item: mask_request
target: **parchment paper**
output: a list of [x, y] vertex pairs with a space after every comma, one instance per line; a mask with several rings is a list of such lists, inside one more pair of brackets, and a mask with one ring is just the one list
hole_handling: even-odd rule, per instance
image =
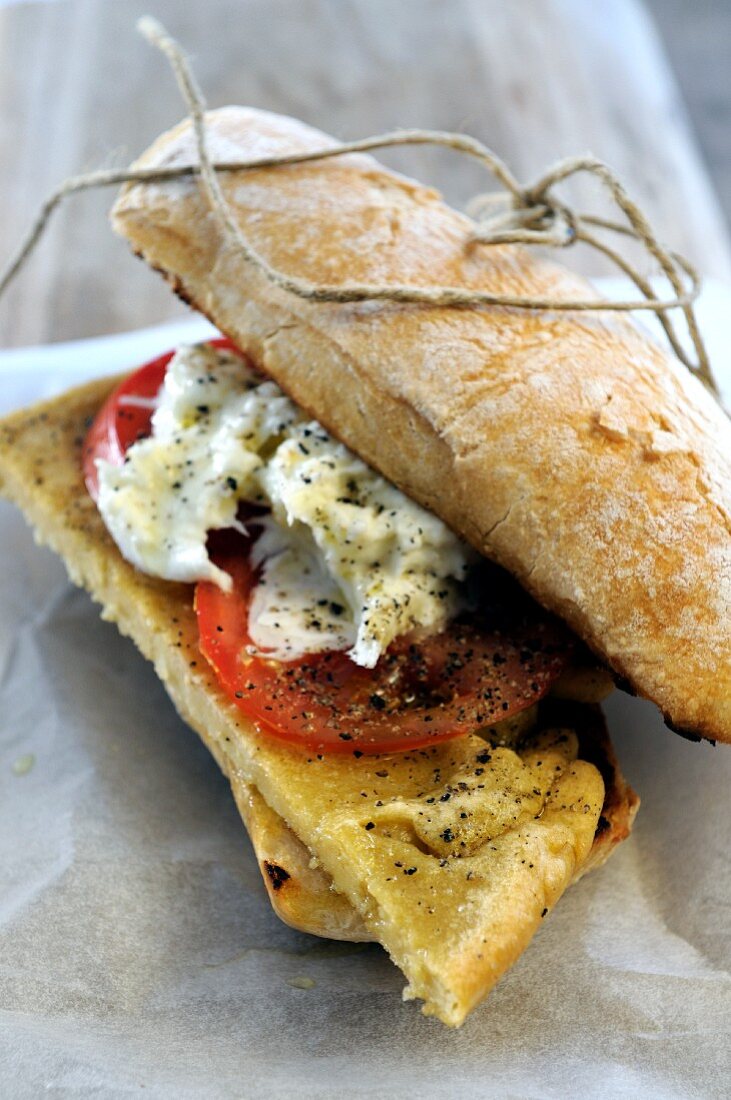
[[[198, 740], [176, 716], [152, 670], [113, 626], [103, 623], [87, 596], [71, 587], [54, 555], [37, 547], [17, 512], [3, 503], [0, 508], [0, 1089], [2, 1097], [402, 1097], [719, 1097], [731, 1094], [730, 865], [731, 747], [691, 744], [665, 730], [652, 706], [616, 693], [606, 707], [619, 756], [643, 800], [634, 836], [605, 867], [568, 892], [522, 959], [458, 1033], [422, 1017], [415, 1004], [401, 1004], [402, 977], [377, 946], [331, 944], [289, 930], [273, 915], [226, 783]], [[1, 354], [2, 402], [6, 408], [64, 388], [82, 378], [131, 366], [182, 336], [207, 332], [203, 321], [83, 343]], [[731, 383], [726, 337], [731, 291], [712, 285], [702, 311], [717, 365]]]

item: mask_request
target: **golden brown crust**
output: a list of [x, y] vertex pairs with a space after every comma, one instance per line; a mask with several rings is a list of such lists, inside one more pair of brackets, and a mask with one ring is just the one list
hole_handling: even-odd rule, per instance
[[[24, 510], [40, 538], [60, 553], [73, 580], [83, 585], [152, 662], [181, 715], [198, 731], [225, 771], [260, 791], [268, 806], [292, 828], [357, 912], [369, 932], [380, 940], [409, 979], [408, 995], [425, 999], [425, 1011], [456, 1027], [526, 947], [544, 917], [589, 858], [606, 790], [598, 769], [576, 755], [574, 732], [562, 727], [545, 731], [542, 743], [519, 754], [497, 748], [476, 771], [475, 762], [485, 754], [485, 742], [470, 736], [413, 753], [357, 759], [346, 755], [315, 758], [261, 736], [227, 700], [199, 652], [190, 588], [145, 577], [121, 559], [82, 483], [80, 460], [85, 428], [111, 386], [109, 381], [92, 383], [53, 401], [10, 417], [0, 424], [0, 489]], [[479, 791], [489, 776], [498, 795], [505, 790], [503, 771], [525, 785], [519, 810], [514, 797], [491, 804]], [[463, 831], [467, 851], [443, 855], [455, 835]], [[462, 825], [462, 806], [469, 821]]]
[[365, 926], [359, 914], [345, 897], [334, 890], [331, 878], [318, 866], [314, 866], [310, 852], [275, 811], [271, 809], [258, 791], [234, 771], [229, 777], [236, 803], [252, 842], [273, 909], [285, 923], [307, 933], [327, 938], [350, 941], [369, 941], [375, 938]]
[[[275, 289], [227, 248], [195, 182], [127, 186], [114, 210], [114, 225], [183, 295], [254, 356], [295, 399], [386, 476], [443, 518], [484, 553], [509, 568], [542, 603], [563, 617], [638, 693], [655, 700], [675, 728], [731, 741], [731, 461], [728, 422], [703, 389], [628, 321], [603, 315], [436, 309], [376, 304], [349, 306], [308, 304]], [[578, 297], [592, 292], [580, 279], [519, 249], [467, 247], [470, 223], [426, 189], [387, 172], [368, 157], [351, 157], [283, 169], [224, 175], [221, 180], [246, 235], [273, 265], [319, 282], [357, 281], [463, 285], [510, 293]], [[290, 119], [244, 108], [226, 108], [208, 115], [212, 154], [232, 160], [321, 145], [326, 137]], [[160, 138], [140, 161], [149, 166], [195, 160], [189, 127], [186, 123]]]

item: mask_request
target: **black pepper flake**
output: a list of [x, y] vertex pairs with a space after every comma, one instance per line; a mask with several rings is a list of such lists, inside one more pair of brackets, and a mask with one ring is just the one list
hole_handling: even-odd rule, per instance
[[543, 919], [548, 912], [548, 908], [544, 908], [542, 911], [541, 916]]
[[447, 827], [441, 834], [441, 838], [447, 843], [452, 843], [454, 839], [454, 835], [451, 828]]
[[369, 821], [371, 822], [366, 823], [364, 827], [367, 831], [373, 830], [375, 828], [375, 824], [373, 821]]
[[386, 706], [386, 702], [383, 697], [375, 693], [370, 696], [370, 704], [377, 710], [382, 711]]
[[411, 867], [409, 868], [405, 868], [403, 872], [405, 874], [410, 876], [414, 874], [418, 871], [416, 867]]

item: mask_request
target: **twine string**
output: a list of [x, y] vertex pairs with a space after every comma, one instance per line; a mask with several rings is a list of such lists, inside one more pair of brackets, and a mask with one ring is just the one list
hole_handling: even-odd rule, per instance
[[[198, 176], [208, 202], [218, 218], [225, 240], [277, 288], [313, 302], [352, 303], [370, 300], [452, 307], [499, 307], [534, 310], [612, 312], [650, 311], [657, 316], [676, 356], [716, 397], [720, 397], [693, 307], [702, 282], [690, 261], [660, 244], [648, 220], [609, 167], [590, 154], [567, 158], [554, 163], [531, 186], [522, 186], [499, 155], [468, 134], [416, 129], [399, 130], [303, 152], [238, 161], [212, 161], [208, 149], [204, 98], [185, 52], [158, 21], [147, 15], [137, 22], [139, 32], [166, 56], [186, 104], [193, 127], [198, 163], [171, 167], [102, 170], [70, 178], [48, 197], [19, 247], [0, 277], [0, 298], [39, 241], [54, 211], [68, 195], [95, 188], [134, 182], [158, 182]], [[468, 241], [472, 246], [511, 244], [563, 248], [582, 242], [607, 257], [632, 281], [643, 297], [631, 300], [574, 299], [489, 293], [459, 286], [416, 286], [404, 284], [317, 284], [274, 268], [246, 239], [222, 190], [219, 174], [313, 162], [374, 149], [435, 144], [475, 158], [501, 184], [504, 191], [477, 196], [467, 208], [476, 223]], [[577, 213], [553, 194], [554, 187], [583, 172], [598, 179], [627, 222]], [[674, 296], [661, 298], [635, 265], [593, 230], [609, 231], [640, 243], [668, 280]], [[682, 311], [695, 355], [692, 359], [684, 347], [671, 313]]]

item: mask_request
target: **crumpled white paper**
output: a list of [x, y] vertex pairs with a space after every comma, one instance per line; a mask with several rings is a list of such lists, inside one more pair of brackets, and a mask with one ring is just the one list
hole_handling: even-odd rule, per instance
[[[459, 1032], [451, 1032], [399, 999], [404, 979], [377, 946], [328, 943], [294, 932], [274, 917], [226, 783], [198, 739], [177, 718], [150, 666], [105, 622], [86, 595], [71, 587], [54, 555], [36, 547], [17, 511], [2, 503], [0, 513], [0, 1091], [5, 1098], [68, 1097], [399, 1097], [726, 1097], [731, 1089], [731, 948], [731, 747], [688, 743], [666, 731], [652, 706], [616, 693], [606, 706], [618, 754], [643, 801], [634, 836], [604, 868], [569, 891], [521, 960]], [[125, 369], [181, 339], [206, 334], [206, 323], [194, 320], [138, 334], [0, 354], [1, 403], [7, 409], [96, 374]], [[727, 331], [731, 291], [714, 285], [701, 310], [717, 368], [731, 385]]]

